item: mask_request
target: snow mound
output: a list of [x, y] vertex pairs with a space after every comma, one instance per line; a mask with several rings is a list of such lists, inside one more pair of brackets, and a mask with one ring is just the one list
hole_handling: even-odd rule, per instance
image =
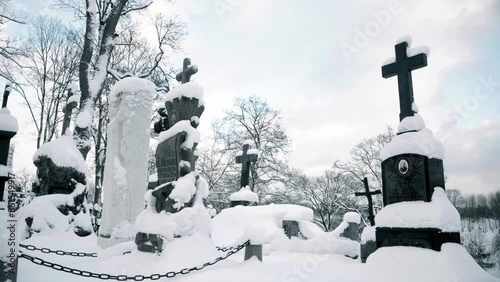
[[[266, 255], [274, 251], [298, 252], [299, 253], [335, 254], [348, 255], [354, 257], [359, 253], [359, 243], [345, 238], [340, 238], [339, 235], [345, 228], [340, 231], [327, 233], [323, 231], [316, 225], [312, 222], [313, 216], [313, 211], [309, 208], [301, 206], [285, 204], [281, 205], [276, 205], [272, 204], [265, 206], [238, 206], [228, 209], [222, 210], [218, 215], [213, 218], [213, 226], [212, 239], [217, 246], [231, 246], [239, 244], [250, 239], [253, 244], [263, 244], [263, 253]], [[290, 239], [285, 235], [282, 225], [282, 220], [293, 220], [298, 221], [299, 225], [300, 234], [308, 239], [307, 240], [293, 237]]]
[[88, 167], [84, 159], [81, 154], [78, 150], [71, 136], [61, 136], [61, 137], [41, 145], [39, 149], [34, 153], [33, 158], [33, 163], [41, 157], [45, 156], [51, 159], [54, 163], [56, 165], [60, 167], [71, 167], [80, 172], [87, 175], [88, 171]]
[[400, 134], [396, 135], [380, 152], [380, 157], [382, 161], [397, 155], [404, 154], [416, 154], [426, 156], [429, 158], [444, 159], [445, 155], [445, 151], [443, 145], [435, 136], [432, 131], [426, 128], [425, 123], [421, 116], [417, 114], [413, 116], [404, 118], [399, 124], [398, 129]]
[[410, 247], [385, 247], [379, 249], [368, 257], [367, 262], [368, 271], [371, 273], [370, 278], [371, 281], [404, 281], [408, 282], [433, 281], [464, 281], [487, 282], [499, 281], [498, 279], [491, 276], [479, 266], [461, 245], [452, 243], [446, 243], [442, 245], [440, 252], [427, 249]]
[[363, 230], [362, 234], [361, 235], [361, 243], [363, 244], [369, 241], [376, 241], [376, 227], [374, 226], [366, 226]]
[[239, 191], [231, 194], [229, 198], [231, 202], [232, 201], [245, 201], [258, 203], [259, 202], [259, 198], [257, 194], [252, 191], [251, 191], [249, 186], [245, 186], [247, 187], [242, 187]]
[[193, 82], [189, 82], [180, 85], [176, 87], [167, 94], [166, 101], [172, 101], [177, 98], [185, 97], [190, 99], [194, 98], [198, 99], [198, 105], [199, 107], [204, 105], [203, 94], [203, 88], [200, 84]]
[[[72, 193], [67, 195], [61, 194], [53, 194], [36, 197], [27, 205], [20, 209], [16, 217], [19, 227], [18, 232], [19, 238], [23, 239], [29, 237], [29, 229], [40, 234], [52, 234], [60, 232], [64, 232], [78, 228], [91, 232], [92, 228], [89, 212], [87, 208], [82, 209], [82, 206], [77, 205], [77, 197], [81, 197], [85, 192], [86, 187], [78, 182], [75, 189]], [[66, 209], [64, 207], [74, 207], [77, 213], [76, 216], [70, 209], [65, 216], [58, 208]], [[26, 222], [26, 218], [32, 218], [31, 229]]]
[[17, 119], [13, 116], [11, 114], [10, 110], [6, 108], [0, 108], [0, 130], [5, 131], [14, 132], [18, 132], [18, 123]]
[[458, 212], [448, 199], [447, 195], [443, 188], [436, 187], [432, 196], [431, 202], [425, 202], [421, 201], [397, 203], [385, 206], [382, 210], [377, 213], [375, 221], [378, 227], [391, 227], [414, 228], [439, 228], [443, 232], [460, 232], [461, 226], [460, 216]]
[[359, 214], [355, 212], [347, 212], [343, 217], [343, 221], [350, 223], [353, 223], [360, 224], [361, 220], [361, 218]]
[[145, 194], [144, 198], [147, 204], [146, 209], [139, 214], [135, 222], [135, 226], [137, 231], [150, 234], [160, 234], [170, 242], [176, 236], [189, 236], [199, 233], [210, 236], [211, 232], [211, 217], [209, 212], [205, 207], [203, 202], [208, 195], [208, 184], [201, 176], [197, 177], [196, 172], [192, 172], [172, 183], [176, 186], [168, 197], [176, 200], [176, 204], [183, 205], [191, 200], [194, 194], [194, 201], [192, 207], [186, 207], [175, 213], [170, 213], [163, 211], [158, 213], [155, 207], [156, 199], [152, 194], [153, 190], [148, 190]]

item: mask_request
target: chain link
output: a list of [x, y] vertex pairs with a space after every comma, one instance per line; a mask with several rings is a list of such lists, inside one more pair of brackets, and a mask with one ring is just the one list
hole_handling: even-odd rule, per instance
[[97, 253], [74, 252], [70, 252], [62, 250], [52, 250], [48, 248], [39, 248], [33, 245], [31, 245], [19, 244], [19, 246], [28, 250], [33, 251], [40, 251], [40, 252], [48, 254], [48, 253], [52, 253], [63, 256], [63, 255], [67, 255], [77, 257], [97, 257]]
[[[205, 268], [205, 267], [213, 265], [231, 256], [251, 243], [248, 241], [235, 247], [224, 248], [229, 251], [227, 251], [224, 256], [218, 257], [213, 260], [197, 266], [189, 268], [184, 268], [178, 271], [170, 271], [163, 274], [152, 274], [147, 276], [143, 275], [128, 276], [126, 275], [114, 275], [102, 273], [95, 273], [88, 271], [81, 270], [64, 266], [44, 260], [40, 258], [28, 255], [20, 252], [19, 257], [26, 259], [35, 264], [48, 267], [56, 270], [80, 276], [96, 278], [103, 280], [112, 280], [123, 281], [130, 280], [135, 281], [154, 280], [158, 280], [161, 278], [172, 278], [178, 275], [186, 275], [194, 271], [199, 271]], [[46, 248], [36, 248], [35, 246], [29, 245], [24, 245], [23, 247], [29, 250], [39, 250], [43, 252], [47, 252], [46, 250], [51, 251], [47, 253], [56, 253], [56, 252]], [[67, 253], [77, 253], [75, 252], [64, 252]], [[85, 255], [89, 253], [81, 253]]]

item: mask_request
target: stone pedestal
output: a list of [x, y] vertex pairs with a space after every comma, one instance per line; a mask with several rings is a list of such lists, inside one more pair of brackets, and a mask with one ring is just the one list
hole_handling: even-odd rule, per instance
[[386, 228], [378, 227], [376, 230], [376, 240], [377, 248], [393, 246], [405, 246], [418, 247], [430, 249], [437, 251], [441, 251], [441, 245], [445, 243], [455, 243], [460, 244], [460, 233], [454, 232], [446, 233], [437, 228]]

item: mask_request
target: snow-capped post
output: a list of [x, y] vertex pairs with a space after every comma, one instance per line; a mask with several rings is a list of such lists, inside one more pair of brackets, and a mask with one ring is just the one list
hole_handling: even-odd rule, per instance
[[418, 113], [418, 108], [414, 102], [411, 77], [410, 71], [426, 66], [428, 49], [418, 48], [414, 49], [408, 48], [412, 39], [407, 37], [399, 41], [396, 46], [396, 55], [395, 62], [388, 62], [382, 68], [382, 76], [386, 78], [397, 75], [400, 101], [400, 123], [398, 127], [398, 134], [379, 152], [382, 161], [383, 209], [376, 214], [376, 240], [377, 248], [388, 246], [410, 246], [427, 248], [439, 251], [443, 243], [460, 243], [460, 217], [457, 211], [449, 201], [444, 190], [445, 186], [443, 166], [444, 150], [443, 146], [430, 130], [426, 128], [424, 120]]
[[123, 241], [133, 239], [135, 235], [133, 224], [138, 214], [144, 210], [144, 194], [147, 189], [147, 178], [150, 119], [150, 114], [156, 87], [151, 81], [135, 77], [128, 77], [117, 82], [110, 91], [109, 114], [110, 120], [107, 131], [108, 141], [103, 182], [103, 201], [102, 223], [98, 243], [103, 247], [111, 246]]
[[253, 141], [249, 140], [248, 140], [244, 142], [243, 146], [243, 150], [239, 152], [238, 153], [236, 157], [236, 163], [238, 163], [242, 164], [242, 167], [240, 181], [240, 187], [247, 187], [249, 184], [249, 177], [250, 167], [251, 163], [253, 163], [257, 161], [258, 154], [258, 150], [257, 149], [253, 149], [249, 150], [251, 142]]
[[168, 92], [164, 110], [161, 114], [166, 121], [159, 128], [161, 133], [158, 138], [159, 143], [156, 150], [157, 178], [158, 186], [146, 192], [147, 208], [137, 218], [136, 223], [137, 231], [135, 242], [139, 251], [160, 253], [164, 248], [168, 248], [173, 238], [187, 237], [201, 232], [205, 238], [209, 238], [211, 225], [210, 215], [203, 202], [208, 195], [208, 184], [195, 169], [195, 162], [198, 157], [197, 145], [200, 139], [200, 134], [197, 128], [200, 117], [204, 111], [203, 88], [198, 84], [190, 81], [190, 77], [199, 69], [195, 66], [190, 66], [190, 59], [184, 59], [183, 71], [176, 78], [183, 83]]
[[411, 71], [427, 66], [427, 56], [425, 53], [421, 53], [408, 57], [407, 50], [411, 42], [403, 41], [395, 45], [395, 51], [396, 53], [395, 62], [382, 66], [382, 74], [383, 78], [389, 78], [397, 74], [400, 103], [400, 121], [409, 116], [413, 116], [415, 111], [412, 106], [414, 101], [413, 92]]
[[16, 134], [18, 130], [18, 123], [16, 118], [12, 116], [10, 112], [7, 108], [8, 97], [12, 89], [11, 84], [7, 82], [3, 96], [2, 108], [0, 110], [0, 202], [4, 201], [5, 182], [10, 179], [11, 169], [8, 165], [9, 154], [10, 150], [10, 141]]
[[368, 201], [368, 211], [369, 215], [368, 218], [370, 222], [370, 225], [373, 226], [375, 225], [374, 217], [373, 204], [372, 196], [374, 195], [381, 194], [381, 190], [370, 191], [370, 190], [367, 177], [364, 177], [363, 182], [364, 184], [365, 192], [355, 192], [355, 196], [366, 196]]
[[66, 135], [68, 129], [70, 125], [72, 112], [74, 108], [76, 108], [78, 104], [79, 100], [80, 97], [75, 95], [76, 93], [76, 87], [73, 85], [69, 87], [68, 91], [68, 95], [66, 100], [66, 104], [63, 108], [62, 111], [64, 114], [63, 122], [62, 127], [62, 135]]

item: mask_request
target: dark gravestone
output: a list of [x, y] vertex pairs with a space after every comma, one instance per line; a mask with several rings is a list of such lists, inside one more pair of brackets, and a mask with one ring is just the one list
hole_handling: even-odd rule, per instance
[[[152, 196], [156, 199], [155, 204], [155, 208], [158, 213], [164, 211], [170, 213], [174, 213], [181, 210], [173, 207], [176, 202], [168, 197], [174, 188], [173, 182], [195, 170], [195, 161], [198, 159], [194, 152], [198, 143], [194, 143], [192, 147], [188, 148], [182, 145], [187, 140], [189, 132], [182, 131], [158, 144], [155, 155], [156, 159], [158, 181], [157, 182], [158, 186], [153, 189]], [[165, 108], [162, 108], [158, 111], [162, 119], [155, 124], [155, 132], [158, 133], [170, 129], [178, 122], [184, 120], [188, 120], [193, 128], [198, 127], [198, 121], [204, 110], [204, 106], [199, 104], [199, 99], [187, 97], [181, 96], [165, 102]], [[147, 234], [139, 231], [136, 236], [136, 243], [139, 250], [149, 252], [160, 252], [162, 247], [163, 240], [156, 234]], [[183, 83], [189, 82], [191, 76], [198, 71], [197, 66], [190, 66], [191, 62], [187, 57], [183, 65], [183, 71], [177, 75], [177, 80]], [[190, 201], [182, 207], [191, 207], [194, 199]]]
[[290, 239], [292, 238], [290, 237], [298, 237], [299, 235], [299, 224], [297, 221], [293, 220], [283, 220], [282, 223], [283, 229], [286, 236]]
[[390, 158], [382, 162], [382, 176], [384, 193], [383, 194], [383, 200], [384, 206], [395, 203], [406, 201], [423, 201], [430, 202], [434, 187], [440, 187], [445, 188], [443, 164], [442, 160], [438, 159], [430, 159], [425, 156], [414, 154], [402, 154]]
[[72, 180], [74, 180], [85, 185], [86, 183], [86, 179], [85, 174], [76, 170], [74, 167], [63, 167], [57, 166], [48, 156], [40, 156], [33, 162], [37, 169], [38, 184], [33, 184], [33, 192], [38, 196], [50, 194], [69, 194], [73, 192], [75, 186], [72, 184]]
[[376, 233], [377, 248], [393, 246], [407, 246], [431, 249], [437, 251], [441, 251], [441, 245], [445, 243], [455, 243], [460, 244], [460, 234], [457, 232], [449, 233], [443, 232], [439, 229], [435, 228], [386, 228], [378, 227]]

